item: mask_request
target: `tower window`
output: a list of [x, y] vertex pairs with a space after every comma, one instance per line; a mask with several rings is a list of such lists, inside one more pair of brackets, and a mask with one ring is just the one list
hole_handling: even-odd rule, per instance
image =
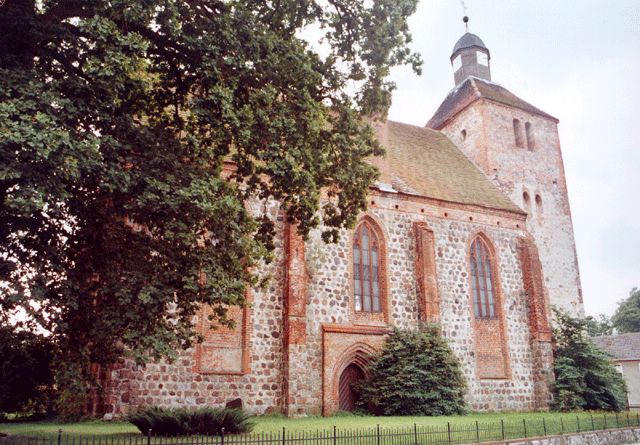
[[540, 206], [542, 205], [542, 199], [540, 194], [536, 194], [535, 199], [537, 205]]
[[486, 53], [479, 51], [476, 52], [477, 60], [478, 64], [485, 65], [483, 66], [487, 66], [489, 65], [488, 60], [488, 56]]
[[381, 300], [382, 296], [381, 276], [381, 248], [379, 238], [376, 232], [370, 223], [365, 220], [358, 227], [355, 234], [353, 242], [353, 267], [354, 301], [355, 311], [360, 312], [382, 312]]
[[527, 191], [524, 191], [523, 194], [523, 201], [525, 206], [528, 207], [530, 204], [530, 197]]
[[522, 127], [521, 123], [519, 119], [513, 119], [513, 128], [515, 140], [515, 143], [516, 147], [523, 148], [524, 146], [523, 136], [522, 131]]
[[461, 67], [462, 65], [461, 56], [460, 54], [453, 60], [452, 67], [453, 65], [453, 70], [454, 72], [458, 71]]
[[532, 126], [530, 122], [526, 122], [525, 125], [526, 138], [527, 142], [527, 146], [528, 150], [533, 151], [535, 147], [535, 141], [533, 133]]
[[465, 141], [467, 136], [467, 133], [466, 129], [462, 129], [464, 130], [461, 130], [461, 137], [462, 141]]
[[484, 319], [496, 317], [494, 291], [494, 281], [492, 260], [489, 249], [485, 241], [478, 235], [471, 244], [470, 251], [471, 281], [471, 287], [475, 317]]

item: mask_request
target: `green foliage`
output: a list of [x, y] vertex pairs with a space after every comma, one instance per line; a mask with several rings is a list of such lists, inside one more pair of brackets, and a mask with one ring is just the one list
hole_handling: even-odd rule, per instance
[[194, 411], [183, 409], [173, 409], [153, 407], [140, 409], [129, 414], [126, 420], [133, 424], [144, 434], [148, 434], [150, 429], [155, 436], [168, 436], [197, 434], [212, 435], [219, 435], [223, 430], [225, 434], [232, 434], [250, 432], [254, 425], [250, 418], [244, 411], [237, 409], [200, 408]]
[[15, 413], [26, 416], [36, 416], [44, 414], [50, 414], [52, 410], [53, 378], [51, 368], [54, 347], [49, 339], [44, 336], [17, 329], [13, 326], [0, 326], [0, 415], [8, 413]]
[[618, 307], [612, 318], [613, 327], [620, 333], [640, 332], [640, 288], [633, 288], [628, 298], [619, 302]]
[[576, 318], [558, 310], [554, 310], [556, 321], [556, 326], [554, 330], [554, 339], [555, 345], [554, 356], [555, 362], [554, 366], [555, 380], [553, 388], [554, 396], [552, 407], [557, 410], [566, 411], [579, 409], [590, 410], [602, 410], [621, 411], [627, 407], [627, 395], [626, 384], [611, 362], [609, 356], [600, 350], [591, 342], [586, 329], [587, 323], [584, 319]]
[[461, 370], [461, 364], [441, 334], [438, 327], [433, 325], [426, 325], [415, 331], [404, 331], [395, 329], [389, 337], [381, 354], [373, 360], [369, 367], [367, 380], [359, 384], [360, 405], [385, 415], [445, 415], [462, 414], [465, 410], [464, 396], [466, 388], [466, 383]]
[[[322, 221], [324, 240], [335, 240], [342, 228], [352, 226], [358, 213], [365, 208], [368, 188], [378, 173], [365, 159], [383, 152], [365, 118], [371, 115], [385, 117], [394, 85], [385, 80], [394, 65], [410, 64], [419, 72], [420, 58], [409, 50], [408, 16], [416, 10], [417, 0], [353, 0], [349, 1], [289, 0], [268, 3], [261, 0], [114, 0], [5, 0], [0, 19], [0, 323], [7, 322], [15, 312], [24, 310], [33, 324], [49, 331], [60, 347], [58, 384], [73, 393], [86, 387], [88, 363], [110, 364], [126, 351], [142, 363], [150, 357], [174, 356], [176, 351], [190, 346], [194, 338], [193, 316], [202, 303], [214, 307], [213, 321], [228, 324], [227, 307], [243, 304], [246, 285], [259, 285], [262, 278], [252, 272], [272, 255], [275, 215], [267, 216], [268, 203], [275, 201], [304, 236]], [[311, 26], [324, 31], [329, 53], [321, 57], [301, 35]], [[83, 406], [81, 399], [68, 406]]]
[[596, 317], [590, 316], [585, 317], [585, 327], [589, 336], [593, 337], [596, 336], [609, 335], [613, 334], [613, 325], [610, 318], [603, 314], [601, 314]]

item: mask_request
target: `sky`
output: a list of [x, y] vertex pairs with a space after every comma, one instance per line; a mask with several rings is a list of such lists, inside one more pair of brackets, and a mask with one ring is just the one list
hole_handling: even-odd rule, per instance
[[[626, 298], [633, 287], [640, 287], [640, 103], [640, 0], [465, 0], [466, 12], [470, 18], [469, 31], [481, 37], [491, 54], [492, 79], [525, 100], [560, 120], [559, 129], [570, 199], [586, 314], [613, 314], [619, 300]], [[458, 0], [421, 0], [418, 11], [409, 21], [413, 37], [412, 48], [424, 58], [423, 75], [417, 76], [408, 68], [396, 68], [390, 78], [397, 84], [389, 119], [424, 126], [454, 84], [449, 57], [454, 44], [464, 32], [462, 3]]]

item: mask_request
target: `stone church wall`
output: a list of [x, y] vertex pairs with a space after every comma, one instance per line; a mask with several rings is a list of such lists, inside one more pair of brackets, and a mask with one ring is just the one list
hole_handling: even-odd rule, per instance
[[[528, 311], [517, 253], [517, 239], [525, 232], [516, 226], [525, 222], [505, 220], [494, 216], [476, 212], [454, 211], [431, 205], [386, 197], [376, 197], [367, 215], [381, 226], [387, 245], [386, 265], [388, 284], [388, 320], [390, 324], [404, 328], [416, 327], [418, 323], [418, 299], [415, 274], [416, 244], [413, 228], [415, 222], [423, 222], [434, 231], [436, 240], [436, 263], [443, 332], [462, 361], [465, 375], [469, 383], [468, 403], [477, 410], [531, 409], [535, 404], [533, 385], [533, 362], [528, 324]], [[351, 292], [351, 243], [349, 234], [344, 232], [339, 243], [326, 245], [321, 240], [318, 233], [314, 233], [306, 244], [306, 250], [309, 279], [307, 305], [307, 343], [293, 357], [292, 368], [298, 370], [295, 396], [292, 400], [292, 413], [314, 413], [320, 411], [323, 394], [323, 339], [322, 326], [328, 324], [382, 326], [383, 322], [356, 318], [353, 312]], [[486, 338], [477, 339], [473, 324], [468, 268], [468, 246], [473, 236], [483, 232], [495, 247], [502, 291], [505, 330], [502, 339], [499, 332], [490, 333]], [[479, 379], [476, 370], [478, 340], [490, 345], [503, 344], [508, 362], [508, 375], [501, 379]], [[543, 365], [548, 369], [550, 362], [548, 357]], [[345, 342], [352, 341], [345, 333]]]
[[272, 276], [269, 286], [265, 289], [252, 289], [249, 296], [251, 303], [246, 349], [247, 357], [246, 369], [236, 373], [197, 372], [197, 347], [184, 352], [172, 363], [163, 361], [138, 368], [132, 360], [126, 359], [116, 365], [111, 373], [105, 404], [107, 418], [120, 416], [133, 407], [142, 406], [183, 407], [223, 406], [229, 401], [240, 398], [248, 411], [257, 413], [280, 412], [282, 404], [282, 368], [283, 364], [282, 349], [282, 314], [283, 232], [284, 222], [275, 205], [269, 211], [276, 223], [275, 260], [261, 271]]
[[[113, 415], [119, 415], [133, 406], [220, 406], [239, 397], [249, 411], [257, 413], [284, 411], [289, 415], [330, 413], [336, 410], [334, 375], [341, 361], [380, 349], [387, 324], [404, 328], [416, 328], [420, 315], [416, 268], [417, 254], [415, 224], [421, 223], [434, 233], [435, 269], [440, 311], [439, 316], [444, 335], [462, 362], [469, 385], [467, 400], [473, 410], [522, 410], [537, 407], [534, 390], [534, 364], [549, 370], [551, 357], [532, 354], [527, 302], [518, 255], [518, 239], [526, 235], [523, 219], [509, 213], [451, 205], [400, 195], [374, 193], [370, 198], [370, 210], [363, 216], [379, 227], [385, 249], [385, 271], [387, 295], [384, 315], [367, 315], [354, 312], [351, 271], [352, 232], [344, 230], [338, 244], [324, 244], [318, 231], [313, 232], [304, 244], [304, 256], [306, 268], [306, 297], [303, 302], [306, 315], [306, 333], [292, 342], [283, 328], [283, 296], [286, 292], [284, 225], [280, 216], [275, 260], [263, 271], [272, 275], [271, 285], [265, 290], [252, 289], [247, 349], [249, 359], [245, 373], [221, 375], [197, 372], [197, 351], [187, 351], [174, 363], [151, 363], [141, 370], [126, 360], [112, 371], [111, 390], [107, 403]], [[502, 308], [499, 329], [484, 334], [474, 325], [469, 276], [469, 245], [473, 237], [481, 232], [493, 246], [501, 290], [498, 294]], [[502, 350], [506, 370], [502, 378], [482, 379], [478, 371], [478, 359], [484, 344]]]

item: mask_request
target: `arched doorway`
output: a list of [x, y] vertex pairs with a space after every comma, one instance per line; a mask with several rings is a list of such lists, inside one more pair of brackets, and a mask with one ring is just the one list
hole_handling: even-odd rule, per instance
[[364, 379], [364, 374], [361, 368], [355, 364], [351, 364], [345, 368], [340, 377], [339, 382], [339, 410], [344, 411], [352, 411], [356, 408], [356, 404], [358, 399], [357, 394], [352, 386], [359, 381]]

